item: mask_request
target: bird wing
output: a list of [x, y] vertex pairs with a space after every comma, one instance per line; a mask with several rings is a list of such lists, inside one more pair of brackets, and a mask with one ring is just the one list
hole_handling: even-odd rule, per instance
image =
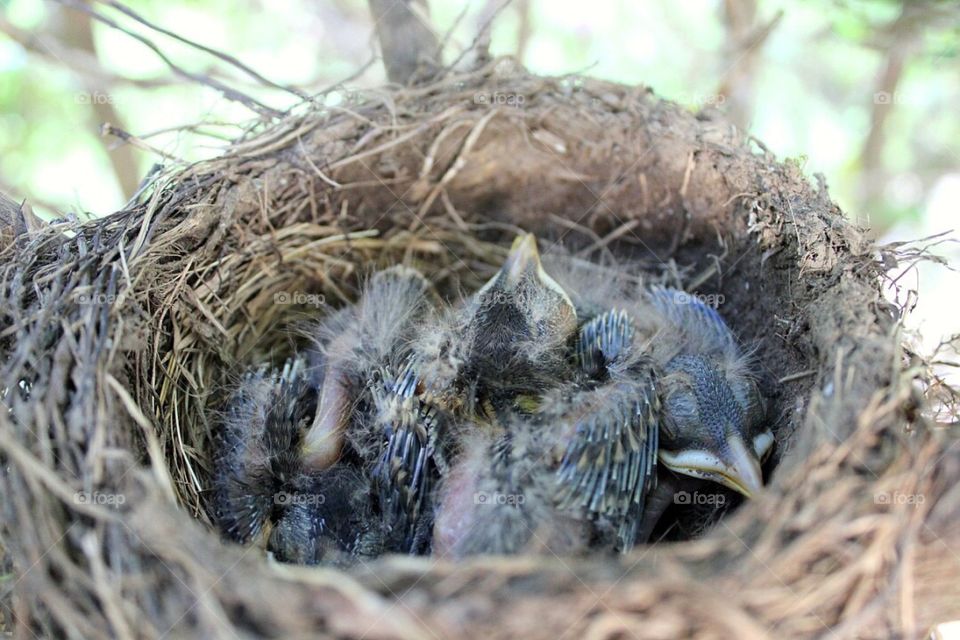
[[566, 402], [560, 403], [564, 408], [559, 416], [559, 426], [569, 437], [557, 472], [558, 504], [563, 508], [585, 509], [592, 517], [605, 516], [618, 526], [618, 545], [623, 551], [632, 547], [648, 494], [655, 485], [659, 430], [660, 401], [656, 384], [657, 376], [652, 360], [632, 352], [633, 324], [625, 312], [612, 310], [597, 316], [581, 327], [576, 355], [585, 374], [603, 380], [594, 387], [575, 392]]
[[658, 422], [659, 402], [651, 369], [647, 374], [635, 370], [630, 377], [619, 377], [594, 389], [574, 394], [559, 426], [570, 433], [556, 476], [558, 487], [557, 500], [560, 507], [566, 509], [584, 509], [592, 516], [605, 516], [617, 525], [621, 549], [630, 549], [635, 538], [636, 527], [643, 512], [647, 494], [655, 486], [659, 428]]
[[588, 375], [595, 376], [605, 369], [611, 364], [624, 358], [632, 343], [634, 331], [632, 323], [625, 312], [613, 310], [601, 314], [587, 322], [581, 327], [577, 343], [576, 356], [581, 369]]
[[411, 357], [395, 377], [387, 376], [384, 387], [375, 393], [375, 401], [378, 407], [378, 420], [382, 426], [386, 442], [380, 458], [373, 470], [374, 486], [379, 497], [380, 507], [388, 529], [397, 532], [397, 544], [406, 550], [413, 551], [423, 517], [428, 515], [428, 502], [435, 473], [433, 457], [433, 442], [442, 414], [434, 407], [422, 401], [418, 396], [419, 377], [416, 371], [416, 359]]
[[274, 508], [277, 495], [299, 471], [297, 448], [305, 422], [312, 409], [309, 385], [305, 378], [302, 360], [295, 359], [288, 362], [280, 372], [262, 367], [247, 372], [228, 401], [218, 442], [214, 478], [214, 506], [219, 527], [224, 536], [239, 542], [247, 542], [262, 532]]

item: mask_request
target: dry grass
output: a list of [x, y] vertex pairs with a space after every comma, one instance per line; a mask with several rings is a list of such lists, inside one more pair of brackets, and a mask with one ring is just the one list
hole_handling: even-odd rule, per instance
[[[0, 448], [3, 458], [2, 543], [8, 574], [3, 602], [4, 625], [21, 637], [306, 636], [389, 638], [472, 637], [913, 637], [935, 622], [960, 615], [960, 469], [955, 430], [926, 420], [928, 371], [901, 352], [898, 323], [879, 293], [882, 266], [874, 249], [844, 219], [825, 191], [708, 113], [697, 117], [640, 89], [581, 78], [541, 79], [500, 60], [483, 69], [416, 89], [365, 94], [345, 108], [305, 111], [256, 128], [220, 158], [159, 175], [135, 207], [86, 224], [63, 223], [28, 232], [0, 234], [0, 385], [8, 410], [0, 412]], [[299, 325], [318, 309], [279, 302], [276, 296], [321, 295], [331, 307], [353, 299], [359, 278], [374, 268], [402, 261], [421, 267], [447, 295], [476, 286], [503, 256], [505, 239], [522, 227], [587, 258], [627, 265], [725, 299], [722, 311], [739, 335], [756, 344], [774, 402], [778, 446], [770, 488], [694, 542], [647, 546], [624, 558], [517, 557], [454, 564], [441, 558], [388, 558], [345, 572], [271, 565], [257, 550], [222, 545], [208, 524], [205, 500], [212, 426], [206, 418], [239, 366], [283, 356], [296, 346]]]

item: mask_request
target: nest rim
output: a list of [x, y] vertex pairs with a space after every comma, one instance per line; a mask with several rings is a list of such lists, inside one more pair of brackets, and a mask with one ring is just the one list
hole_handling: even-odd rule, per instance
[[[89, 357], [70, 370], [90, 372], [98, 392], [111, 396], [112, 428], [96, 410], [93, 428], [74, 427], [90, 401], [49, 391], [53, 413], [26, 398], [0, 419], [0, 447], [13, 467], [3, 487], [18, 496], [4, 512], [4, 547], [23, 563], [31, 546], [7, 541], [25, 506], [39, 505], [50, 522], [96, 522], [80, 526], [103, 545], [110, 534], [150, 569], [155, 596], [105, 592], [96, 575], [113, 574], [87, 543], [67, 538], [82, 557], [68, 567], [87, 566], [91, 580], [79, 582], [92, 629], [135, 630], [134, 608], [152, 612], [144, 629], [158, 631], [172, 614], [148, 602], [176, 586], [177, 570], [211, 591], [223, 618], [256, 634], [305, 633], [318, 625], [334, 634], [418, 637], [430, 628], [498, 634], [525, 630], [535, 636], [563, 622], [584, 630], [597, 621], [565, 614], [539, 630], [537, 616], [548, 596], [582, 611], [584, 595], [561, 576], [618, 587], [611, 600], [625, 629], [642, 629], [644, 620], [660, 619], [672, 629], [726, 629], [764, 638], [769, 627], [785, 633], [818, 629], [911, 629], [917, 620], [876, 607], [893, 596], [879, 589], [860, 595], [848, 611], [817, 591], [810, 607], [762, 609], [764, 589], [783, 587], [769, 576], [751, 580], [742, 567], [772, 564], [805, 594], [808, 583], [772, 557], [771, 549], [815, 552], [792, 541], [805, 507], [841, 529], [873, 513], [890, 531], [891, 540], [863, 545], [876, 558], [915, 535], [934, 505], [906, 519], [862, 496], [846, 508], [822, 503], [829, 487], [848, 496], [907, 477], [916, 491], [944, 493], [931, 474], [905, 474], [903, 466], [934, 460], [941, 449], [924, 429], [905, 432], [909, 408], [918, 402], [905, 373], [895, 319], [879, 294], [880, 269], [872, 247], [831, 201], [822, 181], [815, 189], [794, 164], [782, 163], [710, 112], [690, 114], [647, 91], [584, 78], [537, 78], [502, 60], [475, 72], [356, 104], [336, 111], [299, 113], [261, 129], [216, 159], [158, 177], [137, 205], [100, 221], [56, 224], [0, 247], [9, 282], [3, 294], [16, 308], [8, 317], [53, 376], [71, 335], [38, 350], [50, 314], [62, 314], [105, 343], [84, 346]], [[435, 558], [385, 558], [347, 571], [276, 566], [237, 547], [222, 547], [205, 514], [205, 456], [212, 438], [203, 390], [215, 388], [226, 364], [283, 353], [292, 343], [276, 328], [298, 323], [303, 311], [270, 303], [278, 291], [314, 292], [336, 301], [348, 300], [363, 272], [394, 262], [414, 263], [452, 292], [470, 288], [501, 259], [505, 236], [522, 227], [552, 241], [564, 225], [576, 239], [572, 246], [643, 264], [651, 253], [661, 259], [663, 275], [730, 298], [732, 327], [760, 336], [764, 318], [789, 318], [764, 336], [759, 352], [796, 368], [777, 379], [792, 394], [777, 403], [780, 460], [765, 495], [742, 506], [711, 533], [693, 542], [640, 550], [624, 559], [501, 558], [452, 564]], [[26, 579], [42, 600], [25, 614], [38, 629], [84, 630], [76, 615], [67, 614], [46, 579]], [[66, 499], [115, 482], [135, 500], [129, 513]], [[699, 580], [744, 588], [726, 612], [695, 583]], [[525, 95], [522, 110], [479, 103], [474, 96], [499, 90]], [[60, 296], [44, 306], [15, 283], [31, 281]], [[218, 629], [217, 615], [198, 612], [172, 623]], [[393, 621], [382, 614], [410, 592], [415, 602]], [[14, 423], [50, 423], [64, 422], [45, 438]], [[500, 607], [515, 616], [507, 624], [477, 618]], [[896, 561], [860, 571], [873, 577], [898, 570]], [[33, 370], [5, 365], [5, 385]], [[72, 452], [65, 464], [51, 456], [51, 442]], [[501, 592], [483, 592], [482, 585], [497, 575], [504, 581]], [[278, 621], [299, 606], [308, 615], [287, 624]], [[658, 614], [637, 601], [673, 603]], [[228, 565], [245, 579], [216, 577]], [[669, 617], [676, 611], [695, 612], [681, 624]], [[128, 452], [118, 463], [107, 454], [111, 448]], [[876, 442], [903, 445], [895, 456]], [[428, 604], [437, 593], [448, 594], [441, 607]], [[34, 463], [54, 477], [26, 471]]]

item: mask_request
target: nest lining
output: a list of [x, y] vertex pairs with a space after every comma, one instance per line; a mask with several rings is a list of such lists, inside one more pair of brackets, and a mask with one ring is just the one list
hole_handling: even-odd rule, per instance
[[[908, 435], [908, 417], [920, 401], [903, 368], [894, 318], [878, 293], [879, 267], [868, 244], [817, 186], [710, 113], [690, 114], [642, 89], [579, 78], [539, 79], [504, 61], [424, 88], [366, 95], [348, 108], [299, 114], [253, 132], [222, 157], [161, 176], [140, 205], [82, 226], [64, 222], [3, 246], [3, 381], [10, 412], [0, 416], [0, 447], [5, 455], [3, 547], [26, 597], [8, 599], [4, 619], [52, 636], [204, 634], [284, 635], [322, 632], [339, 636], [420, 637], [428, 633], [487, 636], [633, 633], [638, 637], [848, 633], [882, 637], [915, 629], [932, 615], [913, 603], [918, 585], [904, 574], [926, 526], [947, 537], [946, 487], [959, 476], [956, 461], [939, 455], [947, 445], [921, 428]], [[698, 293], [723, 296], [722, 314], [740, 339], [755, 345], [773, 403], [777, 467], [768, 490], [696, 542], [641, 549], [625, 559], [528, 557], [454, 564], [434, 559], [389, 558], [344, 572], [269, 565], [257, 552], [220, 544], [205, 511], [213, 428], [207, 410], [234, 371], [250, 362], [279, 361], [297, 347], [289, 332], [316, 310], [276, 303], [276, 294], [294, 291], [318, 295], [334, 306], [351, 301], [364, 274], [400, 261], [414, 265], [449, 295], [475, 289], [502, 259], [509, 238], [520, 228], [596, 260], [619, 264]], [[924, 505], [879, 505], [873, 496], [887, 490], [925, 495]], [[523, 95], [520, 106], [492, 106], [474, 98], [482, 91]], [[923, 606], [942, 612], [947, 592], [932, 591]], [[95, 495], [123, 495], [124, 505], [100, 505]], [[683, 534], [698, 534], [704, 519], [700, 513]]]

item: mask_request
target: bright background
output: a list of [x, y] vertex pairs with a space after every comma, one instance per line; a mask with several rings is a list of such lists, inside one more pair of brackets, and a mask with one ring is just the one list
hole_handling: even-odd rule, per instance
[[[824, 173], [834, 197], [850, 218], [884, 241], [911, 239], [951, 230], [957, 223], [960, 177], [960, 2], [941, 0], [591, 0], [516, 0], [501, 9], [502, 0], [430, 0], [431, 18], [441, 36], [452, 29], [446, 57], [455, 58], [493, 14], [492, 53], [514, 55], [535, 72], [549, 74], [584, 73], [621, 82], [649, 84], [658, 94], [693, 108], [720, 108], [780, 157], [799, 159], [807, 173]], [[49, 216], [68, 211], [101, 215], [121, 207], [159, 156], [99, 135], [99, 125], [106, 120], [168, 155], [190, 161], [217, 153], [254, 114], [210, 89], [178, 78], [146, 45], [71, 8], [44, 0], [0, 0], [0, 189], [18, 199], [27, 198], [39, 213]], [[373, 57], [372, 23], [364, 0], [131, 0], [126, 4], [151, 22], [237, 58], [271, 80], [317, 93], [368, 67], [343, 88], [375, 87], [385, 82], [382, 66]], [[908, 289], [919, 289], [921, 302], [910, 323], [922, 329], [927, 348], [958, 328], [960, 280], [948, 270], [919, 268], [907, 272], [891, 295], [905, 301]], [[232, 84], [275, 108], [289, 107], [296, 99], [284, 91], [262, 89], [229, 65], [143, 26], [102, 1], [92, 9], [156, 43], [176, 65]], [[955, 260], [958, 246], [947, 242], [934, 251]], [[202, 122], [193, 132], [167, 130]]]

